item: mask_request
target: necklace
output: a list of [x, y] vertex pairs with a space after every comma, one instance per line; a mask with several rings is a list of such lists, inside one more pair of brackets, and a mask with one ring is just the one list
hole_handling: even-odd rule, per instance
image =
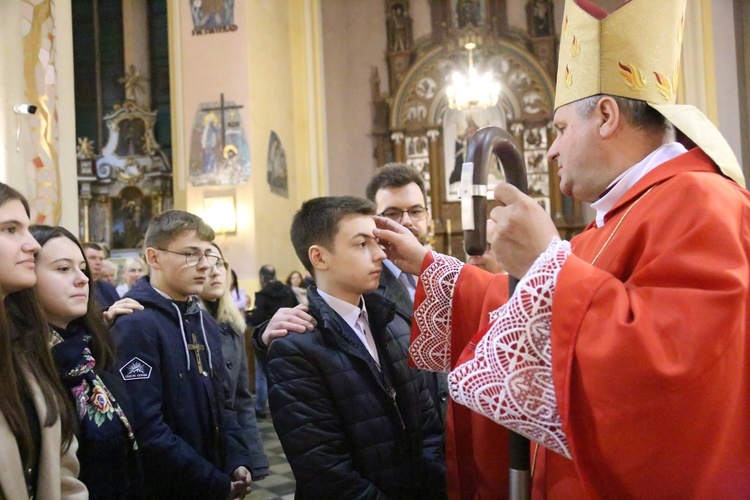
[[605, 249], [609, 244], [630, 212], [638, 203], [644, 197], [656, 187], [656, 185], [654, 185], [638, 197], [628, 208], [618, 222], [612, 232], [607, 239], [590, 264], [594, 265], [597, 261]]

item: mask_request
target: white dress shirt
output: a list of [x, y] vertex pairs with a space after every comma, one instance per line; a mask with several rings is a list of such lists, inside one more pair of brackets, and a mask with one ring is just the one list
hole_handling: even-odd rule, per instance
[[361, 308], [330, 295], [318, 288], [318, 292], [322, 299], [350, 326], [372, 357], [377, 365], [380, 366], [378, 353], [369, 326], [369, 321], [364, 301], [360, 296]]

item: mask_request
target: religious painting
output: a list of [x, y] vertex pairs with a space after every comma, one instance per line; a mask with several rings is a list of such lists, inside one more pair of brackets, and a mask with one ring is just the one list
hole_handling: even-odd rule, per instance
[[286, 156], [284, 148], [277, 134], [271, 130], [268, 149], [267, 164], [267, 181], [272, 192], [288, 199], [288, 176]]
[[[476, 131], [480, 128], [491, 125], [506, 129], [506, 122], [504, 112], [497, 106], [485, 109], [469, 109], [458, 111], [447, 108], [443, 122], [445, 181], [446, 190], [445, 197], [446, 201], [451, 202], [459, 201], [459, 191], [462, 166], [465, 160], [465, 155], [469, 141]], [[495, 157], [488, 176], [488, 184], [490, 188], [505, 179], [501, 166]]]
[[484, 24], [484, 17], [486, 0], [451, 0], [451, 6], [453, 26], [459, 28], [465, 28], [473, 26], [478, 27]]
[[192, 20], [194, 29], [192, 31], [192, 35], [198, 35], [236, 31], [238, 28], [234, 21], [234, 0], [189, 0]]
[[147, 227], [152, 217], [150, 198], [144, 196], [138, 188], [130, 186], [122, 189], [118, 197], [112, 197], [112, 236], [111, 245], [113, 249], [124, 249], [141, 248]]
[[528, 25], [528, 31], [531, 36], [538, 37], [550, 36], [554, 34], [554, 6], [551, 0], [530, 0], [526, 6]]
[[239, 110], [243, 106], [238, 106], [232, 101], [224, 101], [222, 93], [220, 103], [202, 103], [196, 112], [191, 138], [189, 169], [189, 180], [194, 186], [217, 185], [239, 185], [248, 181], [250, 176], [250, 153]]

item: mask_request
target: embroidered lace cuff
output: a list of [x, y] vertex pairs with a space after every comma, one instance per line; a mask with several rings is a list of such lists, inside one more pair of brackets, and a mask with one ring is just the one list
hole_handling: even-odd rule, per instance
[[566, 457], [571, 458], [566, 437], [563, 432], [553, 385], [551, 358], [551, 324], [552, 302], [557, 277], [563, 264], [571, 252], [569, 242], [555, 238], [543, 254], [538, 257], [527, 274], [522, 278], [509, 302], [494, 312], [489, 329], [476, 346], [473, 359], [456, 367], [448, 377], [450, 394], [454, 400], [545, 447]]
[[464, 264], [455, 258], [433, 252], [434, 261], [422, 273], [420, 281], [425, 290], [426, 298], [422, 301], [414, 312], [413, 319], [414, 323], [418, 329], [418, 334], [409, 348], [409, 353], [416, 366], [422, 369], [439, 372], [446, 372], [450, 371], [451, 309], [453, 294], [457, 279]]

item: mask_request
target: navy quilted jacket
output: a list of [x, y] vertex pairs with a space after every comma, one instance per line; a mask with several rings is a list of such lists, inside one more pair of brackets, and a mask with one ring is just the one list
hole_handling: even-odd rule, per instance
[[396, 337], [409, 334], [408, 324], [403, 317], [394, 314], [393, 304], [377, 294], [366, 294], [365, 301], [382, 368], [382, 373], [349, 326], [324, 302], [313, 285], [308, 291], [311, 312], [319, 325], [312, 333], [290, 335], [272, 341], [267, 358], [269, 399], [274, 425], [297, 481], [296, 498], [348, 498], [441, 498], [445, 496], [444, 462], [441, 427], [422, 374], [407, 364], [407, 351]]

